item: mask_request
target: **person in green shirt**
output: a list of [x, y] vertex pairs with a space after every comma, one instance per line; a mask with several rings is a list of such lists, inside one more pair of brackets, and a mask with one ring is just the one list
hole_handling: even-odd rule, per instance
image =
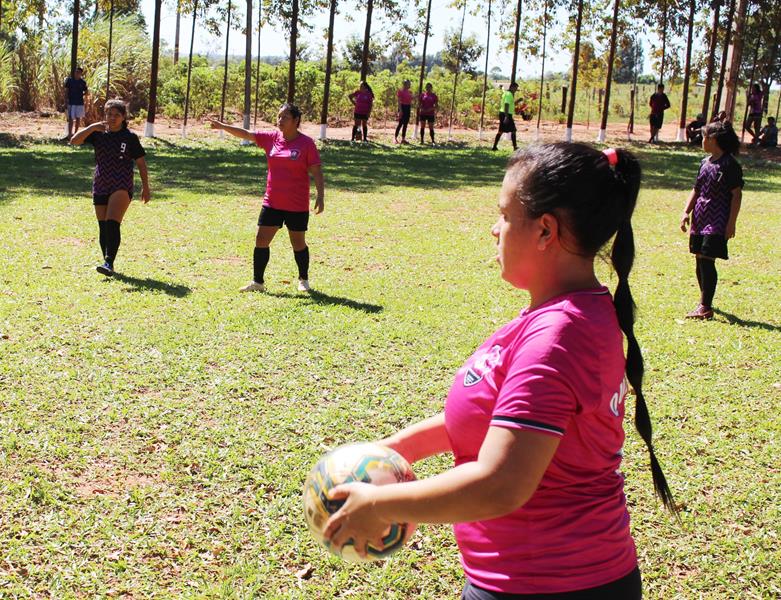
[[503, 93], [500, 106], [499, 119], [499, 128], [492, 149], [497, 151], [499, 141], [503, 133], [510, 132], [512, 143], [514, 149], [517, 149], [516, 132], [516, 128], [513, 117], [515, 106], [515, 102], [514, 95], [518, 88], [517, 83], [513, 82], [509, 87], [509, 89]]

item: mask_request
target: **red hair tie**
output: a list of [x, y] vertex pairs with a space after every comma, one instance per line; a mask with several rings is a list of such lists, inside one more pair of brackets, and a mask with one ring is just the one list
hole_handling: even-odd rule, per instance
[[616, 149], [612, 148], [607, 148], [602, 151], [606, 157], [611, 167], [615, 167], [618, 162], [618, 157]]

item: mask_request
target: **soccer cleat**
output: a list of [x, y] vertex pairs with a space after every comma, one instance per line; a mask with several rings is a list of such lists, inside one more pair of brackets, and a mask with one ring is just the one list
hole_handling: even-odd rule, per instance
[[259, 283], [254, 281], [249, 284], [239, 289], [240, 292], [264, 292], [265, 288], [264, 283]]
[[299, 279], [298, 282], [298, 291], [305, 292], [307, 292], [311, 290], [311, 288], [308, 280], [304, 279]]
[[705, 306], [700, 303], [697, 308], [693, 311], [687, 314], [685, 318], [691, 319], [704, 320], [708, 320], [713, 319], [714, 315], [713, 309]]
[[108, 277], [113, 276], [115, 273], [112, 266], [107, 262], [102, 265], [97, 266], [96, 269], [97, 272], [104, 275]]

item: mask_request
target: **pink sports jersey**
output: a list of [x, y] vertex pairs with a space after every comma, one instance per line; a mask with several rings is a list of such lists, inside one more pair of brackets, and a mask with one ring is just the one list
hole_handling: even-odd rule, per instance
[[630, 573], [637, 566], [636, 551], [630, 532], [620, 464], [624, 435], [622, 424], [627, 389], [622, 335], [610, 294], [605, 287], [562, 295], [532, 310], [526, 310], [491, 336], [458, 371], [445, 405], [446, 427], [457, 465], [476, 460], [489, 426], [522, 429], [560, 438], [559, 446], [536, 491], [524, 506], [504, 516], [486, 521], [454, 524], [454, 529], [467, 579], [481, 588], [506, 593], [555, 593], [585, 589], [610, 583]]
[[419, 114], [429, 116], [435, 114], [435, 106], [438, 102], [438, 98], [436, 94], [432, 92], [424, 92], [420, 98], [420, 107]]
[[368, 115], [371, 111], [374, 97], [372, 93], [368, 91], [359, 90], [354, 97], [355, 105], [354, 113]]
[[255, 144], [264, 149], [267, 157], [268, 171], [266, 189], [262, 205], [281, 210], [300, 212], [309, 212], [310, 177], [308, 171], [309, 167], [321, 164], [319, 153], [313, 139], [301, 133], [293, 140], [287, 141], [280, 131], [255, 131]]
[[412, 101], [412, 94], [411, 90], [402, 88], [397, 91], [397, 97], [400, 105], [410, 105]]

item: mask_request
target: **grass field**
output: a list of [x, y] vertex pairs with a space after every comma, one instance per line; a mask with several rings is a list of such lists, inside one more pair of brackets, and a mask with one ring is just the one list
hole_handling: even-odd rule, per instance
[[[154, 197], [148, 207], [133, 203], [125, 221], [116, 278], [108, 281], [93, 271], [100, 257], [90, 199], [91, 151], [5, 137], [0, 148], [0, 550], [0, 597], [415, 598], [457, 598], [463, 583], [453, 536], [447, 526], [421, 526], [407, 549], [383, 564], [349, 567], [316, 547], [304, 525], [299, 492], [309, 468], [325, 450], [349, 441], [375, 439], [440, 410], [455, 371], [480, 342], [523, 307], [527, 297], [499, 280], [490, 233], [506, 154], [465, 147], [426, 149], [327, 145], [322, 152], [326, 177], [326, 212], [310, 221], [312, 296], [294, 292], [295, 264], [284, 233], [274, 241], [265, 294], [236, 294], [251, 277], [251, 250], [265, 168], [260, 150], [223, 143], [147, 142]], [[779, 166], [742, 157], [747, 184], [730, 262], [720, 264], [716, 319], [702, 323], [681, 319], [697, 302], [693, 263], [677, 221], [702, 155], [684, 148], [637, 146], [646, 174], [635, 224], [639, 251], [632, 282], [638, 306], [638, 334], [647, 362], [647, 395], [654, 423], [657, 452], [682, 510], [681, 525], [664, 512], [653, 495], [645, 448], [628, 421], [624, 471], [647, 598], [779, 598], [781, 475], [779, 461], [781, 366]], [[445, 456], [416, 466], [419, 477], [437, 473], [449, 465]], [[613, 287], [616, 278], [601, 264], [602, 281]]]

